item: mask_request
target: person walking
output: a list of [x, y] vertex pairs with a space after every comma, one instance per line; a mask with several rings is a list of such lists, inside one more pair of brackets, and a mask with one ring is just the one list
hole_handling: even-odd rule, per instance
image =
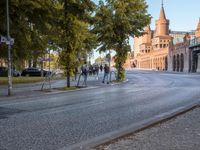
[[100, 68], [101, 73], [103, 71], [103, 67], [101, 63]]
[[87, 82], [88, 68], [86, 62], [85, 64], [81, 66], [81, 75], [80, 73], [79, 78], [77, 83], [77, 87], [79, 87], [79, 83], [82, 75], [83, 79], [83, 84], [81, 84], [87, 86]]
[[81, 68], [81, 72], [83, 73], [81, 73], [84, 79], [83, 84], [85, 84], [86, 87], [87, 85], [87, 79], [88, 71], [87, 64], [84, 64]]
[[96, 78], [98, 81], [99, 73], [99, 65], [97, 63], [95, 66], [95, 73], [97, 78]]
[[109, 84], [108, 76], [109, 76], [110, 69], [108, 65], [106, 64], [105, 63], [104, 70], [104, 75], [102, 83], [106, 82], [104, 81], [107, 80], [107, 84]]

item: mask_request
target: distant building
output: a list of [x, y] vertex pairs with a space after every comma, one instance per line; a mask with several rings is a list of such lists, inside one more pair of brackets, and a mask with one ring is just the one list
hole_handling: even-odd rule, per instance
[[134, 40], [134, 61], [136, 64], [137, 68], [154, 69], [162, 70], [166, 70], [167, 68], [167, 62], [168, 50], [169, 46], [173, 39], [170, 35], [169, 26], [169, 20], [167, 19], [166, 18], [164, 9], [162, 4], [160, 11], [159, 19], [156, 22], [156, 27], [154, 31], [151, 30], [149, 24], [144, 30], [144, 35], [140, 37], [135, 37]]
[[123, 66], [124, 68], [129, 69], [135, 67], [134, 65], [133, 58], [133, 53], [132, 52], [128, 52], [127, 58], [125, 64]]
[[182, 39], [186, 39], [181, 41], [184, 41], [176, 44], [171, 43], [173, 44], [172, 45], [169, 49], [168, 62], [168, 71], [186, 72], [188, 72], [190, 71], [190, 55], [191, 53], [189, 49], [190, 40], [191, 38], [189, 34], [185, 34], [185, 37]]
[[195, 37], [200, 37], [200, 17], [199, 20], [195, 33]]
[[[177, 44], [172, 43], [172, 45], [169, 49], [169, 53], [168, 58], [169, 66], [168, 70], [170, 71], [183, 72], [200, 72], [200, 46], [198, 47], [191, 47], [191, 41], [196, 39], [193, 38], [200, 38], [200, 19], [195, 32], [195, 33], [195, 34], [190, 35], [189, 33], [185, 33], [185, 35], [182, 39], [182, 42], [176, 43]], [[198, 64], [199, 62], [199, 66]]]
[[137, 68], [151, 69], [162, 70], [174, 71], [183, 72], [196, 72], [198, 60], [197, 53], [200, 53], [198, 49], [194, 52], [190, 47], [190, 41], [196, 37], [200, 37], [200, 20], [195, 31], [186, 32], [184, 31], [169, 31], [169, 20], [166, 18], [164, 9], [162, 4], [160, 11], [159, 19], [156, 21], [156, 25], [155, 30], [151, 30], [149, 25], [145, 27], [143, 36], [137, 37], [134, 38], [134, 57], [131, 62], [136, 65]]
[[173, 39], [173, 44], [175, 44], [183, 42], [183, 40], [186, 34], [189, 34], [191, 39], [193, 39], [195, 36], [195, 31], [185, 32], [187, 31], [170, 31], [170, 35]]

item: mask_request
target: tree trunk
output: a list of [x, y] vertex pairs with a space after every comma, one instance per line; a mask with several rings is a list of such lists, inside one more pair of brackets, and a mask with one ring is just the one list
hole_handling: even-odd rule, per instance
[[29, 68], [32, 67], [32, 63], [30, 62], [32, 62], [30, 58], [28, 61], [28, 66]]
[[35, 67], [36, 69], [37, 65], [37, 59], [35, 57], [33, 60], [33, 67]]
[[117, 80], [120, 81], [121, 80], [120, 76], [121, 66], [121, 62], [120, 64], [119, 62], [118, 66], [117, 70], [118, 68]]
[[43, 60], [41, 63], [41, 77], [45, 76], [44, 75], [43, 66], [44, 68], [43, 64]]
[[67, 87], [70, 87], [70, 73], [68, 69], [67, 72]]
[[123, 66], [125, 62], [127, 57], [125, 56], [127, 56], [127, 52], [124, 46], [124, 49], [122, 45], [122, 44], [123, 43], [119, 44], [119, 46], [116, 52], [117, 52], [117, 53], [116, 57], [117, 55], [116, 61], [118, 74], [117, 75], [117, 80], [120, 81], [124, 80], [125, 78], [125, 71], [123, 67]]
[[117, 60], [118, 58], [118, 65], [117, 63], [118, 66], [117, 71], [118, 69], [117, 80], [120, 81], [122, 80], [121, 76], [122, 72], [121, 74], [122, 68], [121, 70], [122, 66], [122, 62], [121, 58], [123, 57], [122, 44], [121, 42], [119, 45], [119, 47], [117, 53], [117, 58], [118, 56]]

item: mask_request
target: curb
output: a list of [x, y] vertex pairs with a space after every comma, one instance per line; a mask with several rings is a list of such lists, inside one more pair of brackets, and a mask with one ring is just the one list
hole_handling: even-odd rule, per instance
[[85, 88], [79, 88], [72, 90], [68, 90], [64, 91], [60, 90], [55, 90], [50, 92], [46, 92], [38, 90], [32, 90], [27, 92], [37, 92], [33, 94], [27, 94], [21, 95], [16, 93], [9, 97], [10, 96], [4, 95], [6, 96], [2, 95], [2, 97], [0, 94], [0, 102], [3, 104], [5, 102], [13, 100], [18, 101], [18, 100], [20, 101], [22, 99], [26, 99], [24, 98], [28, 99], [26, 100], [34, 98], [37, 99], [45, 96], [49, 96], [54, 95], [67, 93], [72, 92], [77, 92], [87, 90], [89, 90], [101, 88], [109, 88], [109, 87], [121, 84], [125, 84], [128, 80], [127, 78], [125, 81], [118, 83], [110, 84], [106, 86], [97, 85], [95, 86], [89, 86]]
[[121, 82], [115, 83], [110, 84], [111, 86], [123, 84], [127, 83], [129, 80], [127, 79]]
[[58, 94], [63, 93], [74, 92], [78, 91], [87, 90], [99, 88], [99, 86], [89, 86], [91, 87], [79, 88], [73, 90], [69, 90], [63, 91], [65, 90], [61, 91], [63, 90], [52, 91], [54, 92], [49, 92], [45, 93], [45, 95]]
[[[103, 86], [99, 85], [95, 86], [90, 86], [82, 88], [80, 88], [72, 90], [65, 91], [59, 90], [61, 91], [48, 92], [44, 94], [46, 95], [57, 94], [64, 93], [73, 92], [87, 90], [95, 89], [99, 88], [103, 88]], [[108, 84], [111, 86], [123, 84], [129, 81], [128, 80], [129, 79], [127, 79], [122, 82], [118, 83]], [[108, 87], [110, 86], [105, 86]]]
[[[13, 99], [13, 98], [17, 99], [26, 98], [34, 98], [34, 97], [36, 98], [42, 96], [48, 95], [59, 94], [71, 92], [75, 92], [79, 91], [88, 90], [100, 88], [103, 88], [104, 86], [98, 85], [94, 86], [89, 86], [85, 88], [80, 88], [72, 90], [67, 90], [69, 91], [65, 90], [67, 91], [58, 90], [47, 92], [46, 92], [39, 90], [32, 90], [28, 92], [33, 92], [31, 91], [35, 92], [36, 91], [41, 93], [32, 94], [28, 95], [30, 94], [22, 95], [17, 95], [17, 93], [9, 97], [10, 96], [0, 96], [2, 99], [2, 101], [7, 100]], [[110, 84], [107, 86], [105, 86], [106, 87], [113, 86], [123, 84], [129, 81], [128, 80], [127, 78], [126, 80], [122, 81], [123, 82]]]
[[122, 128], [116, 131], [111, 132], [103, 135], [101, 136], [95, 137], [91, 140], [84, 141], [80, 143], [72, 145], [69, 147], [64, 147], [58, 150], [88, 150], [95, 147], [106, 144], [111, 143], [116, 140], [141, 131], [160, 123], [164, 122], [182, 114], [183, 114], [200, 106], [200, 100], [196, 101], [198, 102], [192, 103], [190, 105], [179, 107], [171, 111], [160, 114], [146, 120], [141, 121], [137, 123], [135, 123], [127, 127]]
[[0, 101], [9, 100], [16, 99], [14, 100], [25, 98], [36, 98], [38, 97], [51, 95], [58, 94], [66, 93], [71, 92], [75, 92], [85, 90], [89, 90], [99, 88], [99, 86], [92, 86], [90, 87], [77, 89], [73, 90], [64, 91], [60, 90], [57, 90], [53, 91], [53, 90], [49, 92], [45, 92], [40, 90], [33, 90], [28, 92], [37, 92], [39, 93], [32, 94], [28, 95], [30, 94], [24, 95], [19, 95], [15, 94], [9, 97], [10, 96], [0, 96], [2, 99]]

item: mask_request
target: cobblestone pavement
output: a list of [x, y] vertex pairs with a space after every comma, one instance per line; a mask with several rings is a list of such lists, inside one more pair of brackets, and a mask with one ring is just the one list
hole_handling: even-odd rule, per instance
[[112, 142], [113, 143], [101, 146], [91, 150], [200, 150], [200, 109], [198, 106], [198, 108], [170, 120], [166, 122], [157, 125], [134, 134], [117, 140]]

